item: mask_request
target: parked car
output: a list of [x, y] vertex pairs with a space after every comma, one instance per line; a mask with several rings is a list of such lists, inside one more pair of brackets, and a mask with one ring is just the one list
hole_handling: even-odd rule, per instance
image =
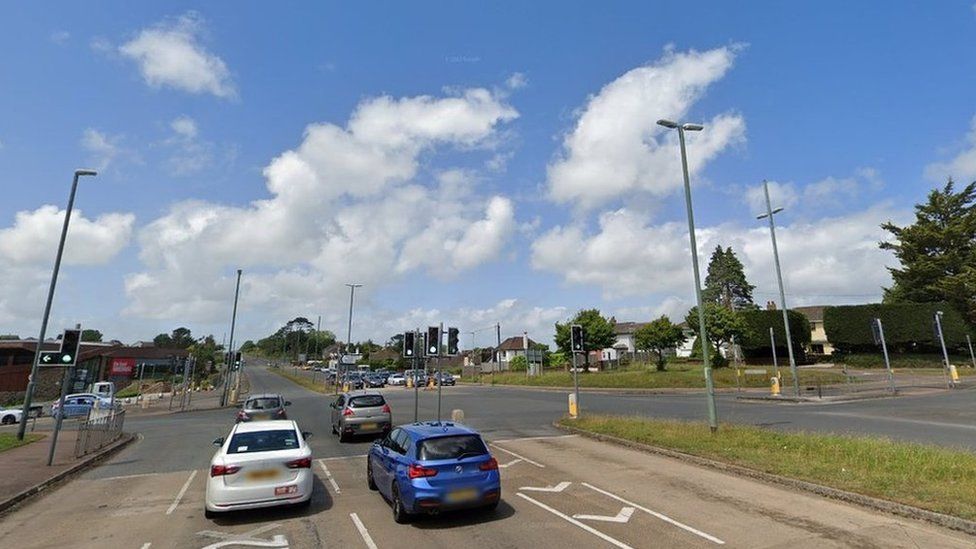
[[387, 384], [393, 386], [404, 386], [406, 383], [406, 377], [401, 373], [396, 373], [389, 375], [386, 381]]
[[359, 390], [364, 388], [364, 382], [362, 376], [357, 372], [354, 372], [343, 375], [341, 383], [345, 384], [348, 383], [350, 390]]
[[268, 420], [283, 420], [287, 419], [286, 407], [291, 405], [291, 401], [286, 401], [281, 395], [267, 393], [269, 394], [258, 394], [249, 396], [238, 412], [236, 418], [237, 422]]
[[430, 422], [399, 426], [387, 436], [373, 444], [368, 455], [366, 476], [369, 489], [377, 490], [391, 502], [396, 523], [408, 522], [412, 514], [438, 512], [466, 508], [483, 508], [490, 511], [495, 509], [500, 501], [501, 489], [498, 465], [479, 433], [460, 424]]
[[374, 391], [356, 391], [341, 394], [330, 404], [332, 432], [338, 434], [340, 442], [344, 442], [352, 435], [386, 433], [392, 428], [392, 417], [391, 408], [381, 393]]
[[300, 431], [296, 422], [290, 421], [258, 421], [234, 424], [228, 436], [216, 438], [213, 442], [219, 448], [212, 458], [205, 493], [205, 517], [212, 518], [219, 512], [285, 505], [306, 506], [311, 500], [313, 487], [312, 458], [311, 451], [307, 443], [310, 433]]
[[381, 388], [385, 386], [386, 379], [384, 376], [375, 374], [369, 374], [364, 377], [364, 381], [365, 387], [372, 388]]
[[[64, 401], [64, 409], [63, 416], [64, 418], [88, 416], [91, 410], [94, 408], [95, 402], [99, 400], [98, 395], [91, 393], [79, 393], [66, 395]], [[52, 404], [51, 415], [56, 419], [62, 415], [59, 399]]]
[[22, 409], [4, 408], [0, 407], [0, 424], [5, 425], [15, 424], [20, 422], [22, 418]]
[[435, 373], [431, 376], [434, 380], [434, 384], [441, 384], [449, 386], [453, 386], [457, 384], [452, 374], [445, 372], [438, 372], [440, 373]]

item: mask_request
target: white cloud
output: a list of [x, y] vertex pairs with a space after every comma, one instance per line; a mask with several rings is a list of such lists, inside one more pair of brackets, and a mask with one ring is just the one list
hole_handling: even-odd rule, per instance
[[[781, 183], [774, 181], [768, 182], [770, 201], [773, 209], [778, 207], [789, 208], [795, 205], [798, 201], [799, 197], [794, 184], [790, 183]], [[745, 194], [745, 200], [753, 214], [766, 213], [765, 192], [762, 183], [748, 188]]]
[[197, 126], [195, 120], [189, 116], [181, 115], [172, 121], [170, 125], [173, 131], [180, 136], [187, 139], [192, 139], [196, 137], [198, 132]]
[[171, 174], [178, 176], [192, 175], [200, 172], [214, 164], [214, 152], [215, 146], [212, 142], [199, 140], [198, 137], [199, 129], [195, 120], [187, 115], [181, 115], [173, 120], [169, 125], [174, 134], [161, 144], [173, 150], [172, 155], [166, 160], [166, 164]]
[[91, 154], [90, 158], [91, 164], [99, 171], [105, 170], [121, 152], [121, 148], [119, 145], [120, 138], [110, 136], [98, 130], [91, 128], [87, 128], [83, 133], [81, 140], [81, 146]]
[[[878, 192], [883, 186], [883, 182], [877, 170], [870, 168], [859, 168], [852, 176], [839, 178], [831, 176], [802, 186], [791, 183], [769, 182], [770, 203], [773, 208], [782, 207], [789, 210], [795, 207], [800, 211], [819, 212], [829, 210], [848, 210], [858, 206], [857, 200], [865, 191]], [[753, 214], [766, 213], [766, 206], [762, 183], [746, 188], [743, 198]]]
[[341, 308], [346, 290], [342, 283], [353, 280], [366, 284], [364, 296], [401, 275], [419, 268], [446, 278], [496, 257], [516, 225], [512, 205], [506, 197], [484, 197], [476, 191], [477, 176], [458, 170], [442, 171], [435, 185], [424, 185], [417, 177], [423, 155], [445, 145], [466, 151], [485, 149], [491, 154], [498, 126], [517, 117], [517, 112], [486, 89], [469, 89], [446, 97], [374, 98], [363, 101], [352, 114], [346, 128], [325, 122], [308, 126], [300, 146], [276, 156], [264, 170], [269, 197], [242, 208], [200, 201], [180, 202], [140, 233], [141, 257], [146, 270], [127, 276], [128, 314], [146, 317], [208, 320], [225, 316], [226, 288], [237, 266], [246, 271], [242, 302], [263, 311], [292, 311], [314, 305], [324, 311]]
[[934, 162], [925, 167], [925, 178], [931, 181], [943, 183], [949, 178], [966, 183], [976, 180], [976, 115], [971, 121], [970, 129], [966, 136], [966, 141], [963, 149], [958, 152], [955, 157], [945, 162]]
[[[533, 268], [562, 274], [567, 283], [591, 285], [601, 288], [605, 298], [647, 295], [675, 295], [688, 299], [693, 293], [686, 226], [682, 223], [648, 224], [643, 218], [623, 209], [601, 215], [599, 232], [588, 234], [578, 226], [556, 227], [533, 242]], [[791, 305], [825, 302], [861, 301], [880, 298], [882, 286], [890, 285], [890, 277], [885, 267], [895, 262], [889, 251], [878, 250], [878, 242], [888, 237], [879, 224], [889, 219], [903, 221], [910, 218], [910, 213], [876, 206], [860, 212], [808, 222], [785, 223], [776, 228], [787, 293], [794, 296]], [[733, 223], [696, 229], [703, 278], [709, 254], [716, 245], [731, 246], [745, 265], [747, 276], [757, 287], [757, 301], [774, 298], [777, 291], [768, 229], [760, 226], [745, 228]]]
[[518, 72], [514, 72], [506, 81], [506, 87], [511, 90], [515, 90], [523, 88], [528, 85], [528, 79], [524, 73]]
[[227, 66], [221, 58], [207, 50], [199, 41], [204, 29], [204, 21], [194, 12], [189, 12], [173, 20], [167, 20], [139, 32], [135, 38], [119, 47], [119, 52], [124, 56], [138, 63], [144, 81], [150, 86], [156, 88], [167, 86], [194, 94], [207, 93], [223, 98], [236, 97], [236, 90]]
[[70, 39], [71, 35], [68, 31], [61, 30], [59, 31], [55, 31], [50, 34], [49, 38], [54, 44], [59, 45], [63, 45]]
[[[659, 126], [655, 122], [662, 118], [683, 120], [710, 84], [720, 80], [732, 66], [737, 48], [724, 47], [703, 52], [691, 51], [680, 53], [669, 51], [656, 63], [631, 70], [606, 86], [590, 99], [580, 114], [575, 128], [565, 136], [562, 153], [548, 166], [548, 184], [551, 197], [558, 202], [574, 202], [584, 208], [594, 207], [618, 197], [641, 191], [663, 196], [682, 184], [676, 133]], [[730, 146], [745, 141], [745, 120], [737, 114], [725, 113], [706, 121], [704, 132], [688, 132], [689, 168], [693, 174], [698, 172], [713, 158]]]

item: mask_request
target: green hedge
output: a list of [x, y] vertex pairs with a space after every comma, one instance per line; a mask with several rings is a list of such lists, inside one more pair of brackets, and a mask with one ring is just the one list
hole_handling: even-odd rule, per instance
[[877, 351], [872, 334], [872, 319], [881, 318], [886, 341], [889, 351], [898, 353], [919, 352], [942, 352], [934, 330], [934, 313], [939, 310], [943, 311], [942, 323], [943, 333], [947, 347], [951, 350], [965, 347], [968, 328], [962, 316], [947, 303], [905, 303], [901, 304], [875, 304], [827, 307], [824, 313], [824, 326], [828, 339], [834, 347], [844, 353]]
[[[777, 356], [788, 357], [782, 310], [745, 310], [738, 313], [745, 327], [745, 331], [742, 338], [738, 342], [745, 358], [766, 358], [771, 356], [770, 347], [769, 328], [773, 328], [776, 344]], [[788, 314], [794, 354], [798, 362], [805, 362], [804, 348], [811, 342], [811, 328], [808, 319], [800, 313], [790, 310]]]

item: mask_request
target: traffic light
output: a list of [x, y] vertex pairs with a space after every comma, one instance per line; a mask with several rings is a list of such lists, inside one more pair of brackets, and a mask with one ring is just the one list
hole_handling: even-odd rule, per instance
[[427, 328], [426, 349], [425, 355], [429, 357], [437, 357], [440, 353], [440, 345], [441, 339], [440, 328], [436, 326], [432, 326]]
[[236, 351], [234, 354], [234, 362], [239, 365], [241, 362], [242, 357], [242, 353], [240, 351]]
[[403, 343], [402, 356], [406, 358], [413, 358], [415, 350], [415, 332], [405, 332], [403, 335]]
[[572, 352], [584, 352], [583, 330], [582, 325], [571, 325], [571, 348]]
[[81, 338], [81, 329], [68, 329], [62, 334], [60, 349], [57, 351], [41, 352], [39, 359], [40, 365], [47, 366], [72, 366], [76, 364]]
[[459, 330], [451, 326], [448, 330], [447, 356], [456, 356], [459, 352]]

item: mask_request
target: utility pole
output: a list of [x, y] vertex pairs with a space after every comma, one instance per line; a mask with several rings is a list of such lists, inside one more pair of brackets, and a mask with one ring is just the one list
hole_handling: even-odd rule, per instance
[[896, 392], [894, 383], [893, 374], [886, 345], [882, 322], [880, 318], [875, 318], [874, 320], [877, 331], [878, 338], [882, 349], [885, 361], [890, 390], [893, 395]]
[[782, 310], [786, 341], [791, 371], [793, 378], [794, 396], [798, 398], [800, 394], [798, 375], [794, 354], [788, 315], [788, 308], [786, 303], [784, 286], [782, 277], [775, 231], [774, 214], [781, 212], [784, 208], [780, 207], [773, 209], [771, 205], [768, 188], [768, 182], [764, 180], [763, 185], [766, 208], [766, 213], [758, 216], [757, 219], [768, 218], [773, 249], [775, 266], [781, 301], [780, 302]]
[[684, 184], [687, 215], [694, 280], [694, 285], [698, 309], [699, 325], [699, 339], [701, 343], [703, 362], [703, 370], [706, 387], [706, 402], [709, 426], [712, 433], [717, 432], [718, 426], [712, 371], [709, 359], [708, 341], [706, 328], [704, 307], [701, 288], [697, 245], [696, 240], [690, 183], [687, 160], [685, 137], [684, 131], [701, 131], [703, 126], [696, 124], [679, 124], [672, 121], [662, 119], [656, 122], [660, 125], [678, 131], [681, 162]]
[[972, 343], [971, 342], [970, 337], [967, 333], [966, 337], [969, 350], [971, 357], [972, 363], [972, 367], [976, 369], [976, 355], [974, 355]]
[[86, 169], [75, 170], [64, 219], [50, 284], [33, 362], [26, 389], [24, 402], [22, 410], [22, 418], [18, 426], [17, 439], [23, 441], [25, 434], [27, 419], [30, 415], [30, 408], [39, 372], [39, 362], [45, 338], [62, 258], [71, 215], [75, 199], [79, 177], [84, 176], [97, 176], [97, 171]]
[[945, 342], [941, 323], [942, 311], [936, 311], [935, 316], [935, 322], [937, 334], [940, 342], [944, 360], [944, 373], [947, 389], [952, 388], [952, 383], [948, 375], [950, 363]]
[[237, 273], [237, 280], [236, 284], [229, 344], [226, 355], [227, 359], [226, 364], [223, 388], [220, 401], [221, 408], [226, 405], [227, 394], [229, 387], [229, 381], [233, 360], [234, 335], [236, 324], [236, 316], [238, 303], [240, 283], [242, 270], [238, 268]]

